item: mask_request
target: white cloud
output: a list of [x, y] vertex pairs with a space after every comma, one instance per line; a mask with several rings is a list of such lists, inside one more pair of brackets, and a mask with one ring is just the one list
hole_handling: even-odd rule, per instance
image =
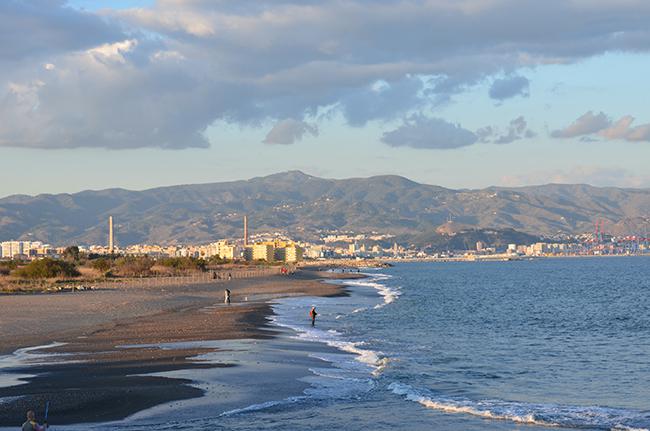
[[133, 51], [138, 44], [137, 40], [132, 39], [108, 44], [103, 44], [97, 47], [87, 50], [87, 53], [94, 57], [97, 61], [113, 61], [121, 63], [125, 63], [126, 61], [125, 54]]

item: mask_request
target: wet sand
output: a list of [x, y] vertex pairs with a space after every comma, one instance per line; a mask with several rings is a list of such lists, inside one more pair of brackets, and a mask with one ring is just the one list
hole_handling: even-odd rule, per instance
[[[227, 283], [186, 286], [118, 289], [50, 295], [25, 295], [0, 297], [0, 355], [9, 355], [17, 349], [59, 342], [65, 345], [43, 350], [39, 353], [65, 354], [62, 362], [55, 356], [41, 364], [4, 370], [0, 369], [0, 373], [31, 374], [22, 385], [0, 388], [0, 399], [4, 399], [0, 413], [0, 426], [13, 426], [22, 422], [26, 409], [43, 411], [46, 400], [50, 401], [50, 423], [65, 424], [119, 420], [142, 410], [171, 401], [200, 397], [204, 391], [190, 385], [190, 380], [142, 375], [177, 370], [235, 367], [228, 363], [207, 363], [192, 358], [211, 350], [202, 348], [161, 349], [158, 344], [208, 340], [263, 339], [274, 337], [274, 332], [267, 323], [272, 312], [268, 299], [297, 295], [326, 296], [346, 294], [343, 287], [319, 282], [323, 278], [330, 278], [331, 274], [312, 271], [301, 271], [293, 276], [272, 276], [253, 279], [233, 280]], [[223, 304], [225, 287], [232, 291], [232, 305]]]

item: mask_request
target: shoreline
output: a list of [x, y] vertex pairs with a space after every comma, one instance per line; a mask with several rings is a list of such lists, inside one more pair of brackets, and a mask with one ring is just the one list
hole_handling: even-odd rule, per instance
[[[303, 269], [293, 276], [275, 276], [236, 280], [226, 283], [134, 290], [94, 291], [76, 295], [4, 296], [0, 298], [1, 323], [16, 319], [0, 337], [0, 366], [20, 348], [39, 346], [55, 341], [65, 344], [48, 349], [34, 349], [33, 353], [65, 355], [66, 362], [57, 361], [57, 355], [41, 365], [16, 365], [2, 374], [32, 375], [23, 379], [26, 383], [18, 386], [0, 387], [0, 397], [6, 400], [0, 413], [0, 427], [20, 424], [27, 408], [42, 412], [46, 400], [51, 401], [50, 423], [60, 425], [121, 420], [138, 412], [173, 401], [194, 399], [202, 396], [204, 391], [191, 385], [191, 379], [153, 376], [147, 374], [196, 369], [226, 369], [238, 366], [229, 362], [209, 363], [199, 358], [219, 349], [187, 346], [177, 349], [167, 349], [160, 346], [166, 343], [185, 343], [218, 340], [249, 340], [274, 338], [278, 332], [270, 327], [269, 320], [273, 313], [270, 303], [273, 299], [295, 296], [347, 296], [344, 285], [323, 283], [331, 274]], [[226, 286], [232, 290], [232, 305], [223, 305], [223, 290]]]

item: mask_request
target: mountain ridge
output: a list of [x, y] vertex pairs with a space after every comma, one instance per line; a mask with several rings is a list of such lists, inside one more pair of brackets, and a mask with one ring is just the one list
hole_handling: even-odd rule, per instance
[[300, 239], [314, 239], [323, 231], [342, 230], [361, 232], [378, 231], [405, 237], [435, 234], [437, 228], [451, 218], [458, 223], [479, 229], [512, 229], [534, 235], [576, 234], [591, 231], [596, 220], [605, 220], [606, 228], [616, 234], [632, 234], [650, 230], [650, 189], [596, 187], [584, 184], [548, 184], [539, 186], [507, 187], [494, 186], [481, 189], [450, 189], [435, 185], [421, 184], [399, 175], [382, 175], [366, 178], [324, 179], [296, 170], [243, 180], [157, 187], [138, 191], [119, 188], [53, 194], [13, 195], [0, 199], [0, 240], [17, 239], [41, 240], [57, 244], [105, 243], [107, 216], [113, 214], [118, 224], [119, 242], [123, 244], [208, 242], [222, 237], [241, 236], [241, 218], [247, 213], [254, 232], [281, 231]]

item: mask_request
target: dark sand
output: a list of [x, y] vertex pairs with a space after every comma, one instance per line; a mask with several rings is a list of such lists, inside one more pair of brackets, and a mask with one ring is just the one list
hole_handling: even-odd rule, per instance
[[[59, 361], [55, 357], [43, 364], [1, 371], [36, 376], [24, 379], [26, 384], [0, 389], [0, 398], [21, 396], [2, 404], [0, 411], [0, 426], [14, 426], [22, 422], [26, 410], [43, 411], [46, 400], [50, 401], [50, 423], [63, 424], [119, 420], [139, 411], [170, 401], [201, 397], [203, 391], [188, 384], [188, 380], [138, 375], [183, 369], [231, 367], [232, 364], [215, 364], [192, 360], [207, 349], [189, 348], [171, 350], [148, 346], [166, 343], [213, 340], [270, 338], [275, 334], [268, 325], [268, 318], [273, 311], [267, 301], [273, 298], [296, 295], [328, 296], [345, 294], [343, 287], [319, 282], [323, 278], [338, 278], [342, 275], [303, 270], [292, 276], [276, 276], [235, 280], [225, 283], [187, 286], [117, 289], [76, 293], [0, 296], [0, 355], [9, 355], [17, 349], [59, 342], [67, 344], [40, 353], [66, 353], [65, 362]], [[223, 304], [225, 287], [232, 291], [232, 305]]]

